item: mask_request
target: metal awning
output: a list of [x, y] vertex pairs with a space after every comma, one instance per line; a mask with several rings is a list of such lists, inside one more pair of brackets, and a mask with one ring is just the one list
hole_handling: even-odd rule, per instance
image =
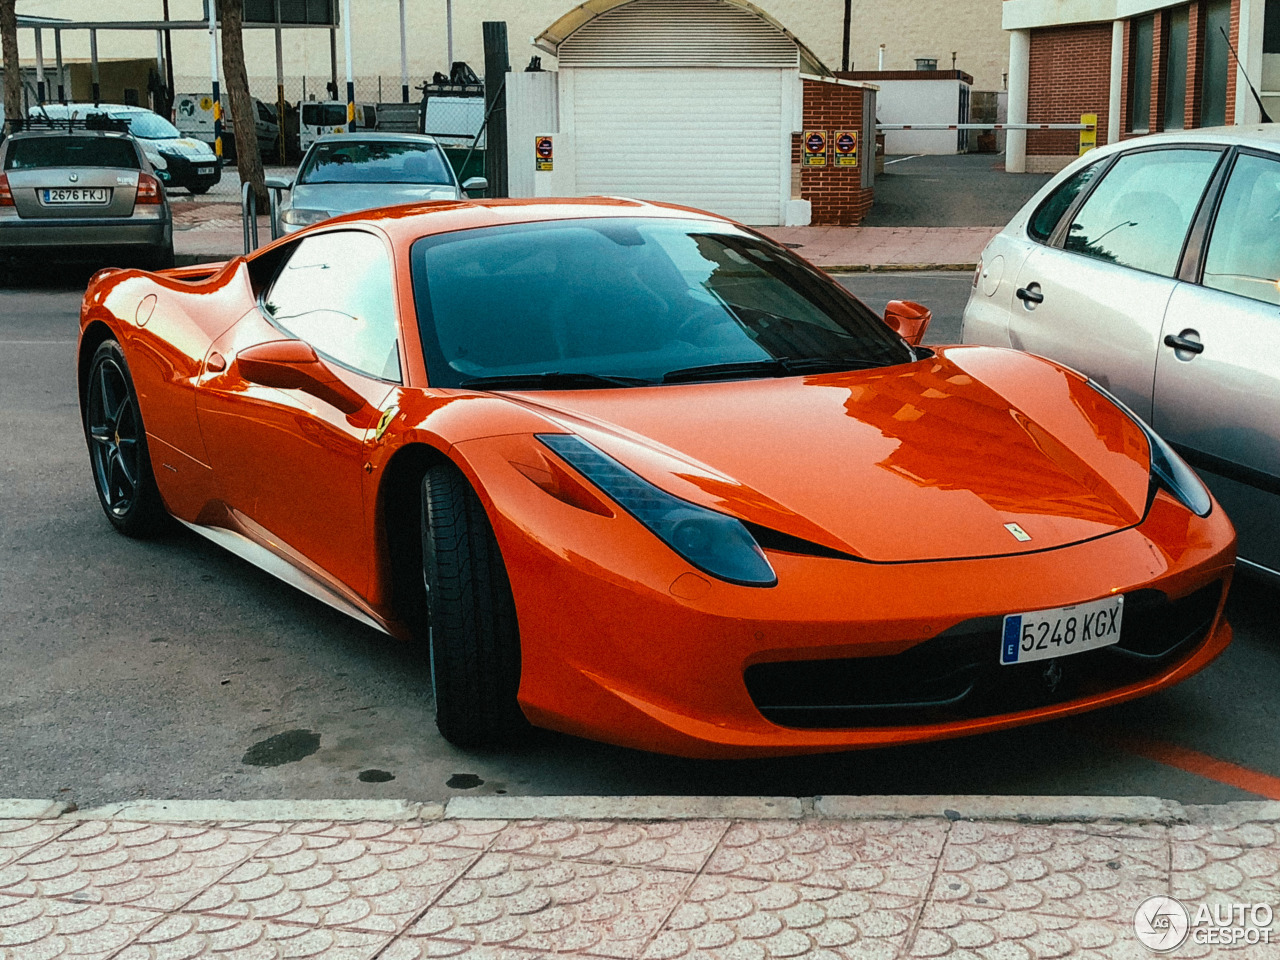
[[[556, 57], [561, 44], [588, 23], [609, 12], [635, 0], [587, 0], [562, 16], [534, 39], [534, 45]], [[801, 72], [820, 77], [829, 77], [834, 75], [809, 48], [775, 18], [748, 0], [721, 0], [721, 2], [744, 9], [770, 24], [795, 43], [799, 51]]]

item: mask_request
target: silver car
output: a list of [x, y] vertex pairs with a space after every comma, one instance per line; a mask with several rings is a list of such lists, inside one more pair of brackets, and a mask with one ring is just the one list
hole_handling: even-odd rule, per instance
[[111, 265], [135, 264], [155, 269], [174, 265], [171, 211], [162, 185], [135, 139], [123, 132], [60, 128], [15, 133], [0, 144], [0, 256], [57, 259], [91, 259]]
[[964, 317], [963, 342], [1014, 347], [1057, 360], [1092, 377], [1155, 427], [1204, 477], [1237, 526], [1242, 562], [1280, 576], [1280, 128], [1255, 126], [1167, 134], [1130, 140], [1085, 154], [1044, 187], [984, 250]]
[[464, 198], [464, 190], [484, 190], [488, 181], [475, 176], [460, 186], [447, 158], [432, 137], [412, 134], [364, 133], [325, 136], [314, 142], [303, 157], [296, 180], [291, 182], [270, 177], [267, 185], [290, 190], [290, 196], [280, 209], [280, 225], [283, 233], [291, 233], [334, 216], [382, 206], [430, 200], [455, 200]]

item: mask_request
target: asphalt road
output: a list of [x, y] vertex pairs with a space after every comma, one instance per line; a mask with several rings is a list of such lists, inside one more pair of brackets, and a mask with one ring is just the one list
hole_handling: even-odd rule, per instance
[[1009, 175], [1004, 171], [1002, 154], [962, 154], [938, 156], [889, 156], [883, 174], [876, 174], [875, 204], [861, 225], [880, 227], [913, 226], [1004, 226], [1049, 179], [1050, 175], [1030, 174]]
[[[460, 793], [563, 794], [1150, 794], [1197, 803], [1251, 798], [1252, 794], [1219, 781], [1235, 779], [1265, 793], [1280, 783], [1280, 748], [1275, 734], [1280, 685], [1280, 644], [1275, 627], [1276, 589], [1239, 583], [1230, 604], [1238, 639], [1217, 664], [1174, 690], [1105, 713], [991, 736], [917, 747], [798, 759], [711, 763], [656, 757], [545, 733], [512, 750], [481, 755], [460, 752], [443, 743], [432, 725], [428, 675], [421, 652], [374, 633], [185, 531], [151, 542], [130, 541], [111, 531], [94, 496], [77, 411], [73, 377], [75, 322], [84, 275], [52, 281], [24, 277], [0, 292], [0, 442], [4, 495], [0, 499], [0, 796], [64, 798], [83, 806], [133, 798], [443, 798]], [[870, 276], [842, 279], [875, 307], [894, 296], [917, 299], [935, 308], [934, 340], [954, 338], [969, 279], [964, 275]], [[1231, 776], [1232, 767], [1204, 766], [1205, 756], [1240, 765], [1253, 779]]]

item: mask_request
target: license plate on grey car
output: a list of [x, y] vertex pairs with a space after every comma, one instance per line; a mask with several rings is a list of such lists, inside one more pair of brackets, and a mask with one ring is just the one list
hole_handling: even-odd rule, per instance
[[47, 188], [42, 191], [43, 204], [104, 204], [110, 201], [111, 190], [107, 188]]

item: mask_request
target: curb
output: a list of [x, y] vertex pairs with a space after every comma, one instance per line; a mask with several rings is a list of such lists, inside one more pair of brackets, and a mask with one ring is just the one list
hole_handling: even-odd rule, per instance
[[1156, 797], [927, 795], [923, 796], [718, 797], [619, 797], [495, 796], [455, 797], [443, 803], [402, 800], [149, 800], [122, 802], [79, 811], [73, 804], [37, 799], [0, 799], [0, 820], [111, 820], [137, 822], [225, 822], [362, 821], [397, 822], [448, 819], [489, 820], [638, 820], [649, 821], [696, 820], [880, 820], [945, 819], [952, 821], [1008, 821], [1026, 824], [1107, 822], [1174, 825], [1191, 823], [1230, 827], [1253, 822], [1280, 822], [1280, 801], [1250, 801], [1211, 805], [1188, 805]]
[[[966, 263], [897, 263], [828, 265], [814, 264], [827, 273], [899, 273], [922, 272], [973, 272], [977, 266], [976, 261]], [[240, 250], [230, 253], [179, 253], [175, 255], [176, 266], [188, 266], [210, 262], [223, 262], [242, 255]]]
[[977, 261], [967, 263], [894, 263], [872, 264], [830, 265], [814, 264], [827, 273], [896, 273], [919, 272], [973, 272], [977, 267]]

